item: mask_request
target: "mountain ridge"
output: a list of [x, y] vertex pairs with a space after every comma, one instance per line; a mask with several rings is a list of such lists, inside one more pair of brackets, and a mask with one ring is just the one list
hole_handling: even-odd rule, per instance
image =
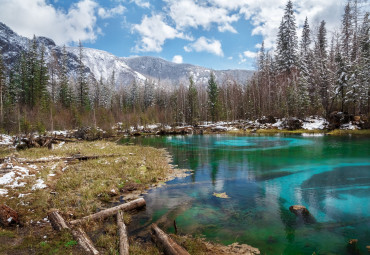
[[[85, 73], [97, 81], [101, 79], [107, 81], [112, 77], [114, 71], [115, 83], [115, 88], [118, 89], [125, 87], [131, 84], [135, 81], [141, 83], [148, 79], [153, 81], [156, 84], [162, 83], [174, 86], [181, 84], [187, 85], [189, 77], [192, 76], [195, 83], [202, 84], [207, 84], [210, 72], [214, 72], [217, 81], [220, 83], [227, 81], [234, 81], [238, 83], [245, 83], [252, 75], [254, 71], [240, 69], [220, 70], [215, 70], [195, 65], [185, 63], [181, 64], [174, 63], [158, 57], [145, 56], [125, 57], [119, 57], [106, 51], [97, 49], [83, 47], [83, 61], [85, 68]], [[19, 35], [6, 25], [0, 22], [0, 50], [7, 68], [12, 68], [23, 51], [26, 51], [30, 44], [31, 39]], [[56, 45], [52, 39], [43, 36], [35, 37], [38, 45], [45, 45], [45, 54], [47, 61], [51, 60], [53, 54], [59, 59], [61, 59], [63, 47]], [[78, 62], [79, 48], [75, 47], [66, 47], [67, 53], [67, 66], [69, 77], [75, 77], [77, 72]]]

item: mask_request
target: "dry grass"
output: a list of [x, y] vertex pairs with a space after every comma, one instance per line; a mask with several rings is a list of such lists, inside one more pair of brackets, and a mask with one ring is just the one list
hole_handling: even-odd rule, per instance
[[[114, 154], [118, 156], [112, 157], [102, 157], [97, 159], [75, 162], [71, 165], [61, 161], [34, 164], [39, 169], [35, 171], [36, 176], [26, 180], [27, 184], [23, 187], [10, 189], [7, 197], [0, 197], [0, 204], [4, 203], [16, 210], [19, 214], [23, 227], [23, 233], [19, 233], [14, 229], [0, 231], [0, 242], [4, 241], [8, 248], [7, 254], [15, 254], [21, 251], [34, 251], [38, 254], [68, 254], [78, 252], [69, 236], [55, 234], [48, 223], [44, 219], [49, 211], [53, 208], [58, 209], [66, 220], [77, 218], [96, 212], [99, 208], [110, 207], [112, 202], [118, 200], [120, 192], [127, 185], [135, 185], [140, 189], [144, 189], [157, 182], [165, 179], [173, 171], [168, 162], [168, 154], [163, 150], [148, 147], [128, 146], [122, 146], [111, 142], [100, 141], [96, 142], [86, 142], [65, 144], [51, 151], [43, 148], [33, 149], [17, 152], [9, 151], [1, 154], [5, 156], [13, 155], [18, 158], [29, 159], [36, 159], [48, 157], [67, 157], [75, 154], [100, 156]], [[116, 231], [115, 227], [104, 226], [104, 233], [99, 236], [96, 241], [97, 246], [102, 250], [103, 254], [116, 254]], [[49, 186], [45, 189], [31, 190], [35, 180], [40, 178]], [[155, 248], [132, 246], [133, 254], [148, 254], [140, 253], [140, 249], [145, 251]], [[20, 198], [19, 194], [30, 194]], [[36, 231], [38, 235], [29, 233], [30, 231]], [[112, 190], [118, 193], [118, 195], [112, 194]], [[125, 222], [129, 222], [130, 218], [125, 218]], [[44, 241], [41, 237], [47, 236]], [[22, 240], [17, 244], [18, 239]], [[90, 226], [92, 230], [95, 226]], [[10, 245], [13, 241], [14, 245]]]

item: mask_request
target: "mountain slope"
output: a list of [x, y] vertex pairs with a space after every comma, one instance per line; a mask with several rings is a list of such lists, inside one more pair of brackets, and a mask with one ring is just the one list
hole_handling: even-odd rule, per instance
[[[212, 70], [202, 67], [186, 64], [176, 64], [160, 58], [152, 57], [131, 57], [127, 58], [114, 56], [113, 54], [100, 50], [88, 48], [83, 48], [83, 62], [86, 67], [85, 73], [97, 81], [101, 78], [105, 81], [111, 79], [113, 71], [114, 73], [116, 89], [124, 87], [131, 84], [135, 80], [142, 84], [146, 79], [150, 79], [159, 84], [159, 82], [175, 86], [181, 83], [187, 85], [191, 75], [196, 83], [206, 84]], [[30, 44], [30, 39], [18, 35], [4, 24], [0, 22], [0, 51], [3, 56], [6, 65], [8, 69], [12, 68], [20, 56], [22, 52], [26, 51]], [[226, 70], [224, 71], [214, 71], [217, 81], [221, 83], [227, 80], [234, 80], [239, 83], [243, 83], [252, 76], [253, 71], [243, 70]], [[55, 45], [54, 41], [48, 38], [42, 37], [35, 37], [39, 46], [44, 45], [46, 52], [45, 52], [47, 60], [51, 61], [53, 53], [60, 61], [62, 54], [62, 47]], [[68, 73], [72, 78], [76, 75], [78, 64], [79, 49], [75, 47], [67, 47], [67, 61]]]

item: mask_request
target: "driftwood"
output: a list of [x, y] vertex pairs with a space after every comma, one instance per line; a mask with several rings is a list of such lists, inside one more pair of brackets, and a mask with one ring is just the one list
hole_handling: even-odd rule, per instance
[[99, 254], [99, 252], [94, 246], [92, 242], [87, 235], [81, 228], [76, 228], [78, 229], [72, 230], [72, 234], [74, 238], [78, 241], [79, 245], [84, 249], [85, 253], [86, 254], [90, 254], [95, 255]]
[[70, 224], [75, 225], [80, 224], [87, 221], [94, 220], [101, 220], [111, 216], [117, 214], [117, 212], [121, 210], [123, 211], [127, 211], [139, 208], [145, 206], [146, 204], [145, 200], [143, 198], [139, 198], [130, 202], [114, 207], [110, 208], [88, 216], [83, 217], [83, 218], [71, 221]]
[[70, 229], [69, 227], [63, 218], [57, 211], [54, 211], [48, 214], [48, 219], [49, 219], [54, 230], [61, 231], [65, 229]]
[[123, 213], [122, 211], [118, 211], [117, 214], [117, 222], [119, 237], [119, 249], [120, 255], [129, 255], [129, 248], [128, 237], [126, 227], [123, 220]]
[[[94, 246], [92, 242], [87, 235], [81, 228], [78, 228], [71, 231], [73, 236], [75, 240], [77, 240], [82, 249], [84, 250], [85, 254], [90, 254], [95, 255], [100, 253], [97, 250]], [[48, 217], [50, 221], [53, 228], [57, 231], [67, 230], [71, 230], [70, 228], [63, 218], [57, 211], [53, 211], [48, 214]]]
[[122, 155], [115, 154], [103, 155], [97, 156], [99, 155], [86, 156], [78, 154], [77, 154], [70, 157], [60, 157], [47, 159], [37, 160], [32, 160], [18, 161], [21, 163], [35, 164], [36, 163], [45, 163], [52, 162], [65, 161], [70, 162], [78, 160], [78, 161], [82, 161], [101, 158], [117, 157]]
[[158, 246], [162, 246], [164, 249], [165, 254], [170, 255], [190, 255], [184, 248], [180, 246], [174, 241], [165, 233], [155, 224], [152, 224], [151, 227], [155, 241], [160, 245]]

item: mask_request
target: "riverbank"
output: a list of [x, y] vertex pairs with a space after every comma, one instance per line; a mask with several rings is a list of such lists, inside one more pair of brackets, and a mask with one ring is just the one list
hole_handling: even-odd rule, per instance
[[[54, 232], [47, 217], [47, 213], [52, 209], [57, 209], [65, 219], [70, 220], [91, 214], [97, 210], [108, 207], [115, 203], [133, 200], [153, 186], [162, 185], [167, 181], [180, 176], [185, 176], [184, 171], [176, 169], [169, 164], [169, 156], [166, 151], [154, 148], [133, 146], [121, 146], [112, 142], [98, 141], [96, 142], [58, 143], [53, 151], [46, 148], [35, 148], [27, 150], [16, 151], [11, 148], [2, 148], [0, 153], [2, 158], [0, 177], [0, 205], [5, 204], [16, 211], [19, 217], [18, 226], [0, 228], [0, 254], [80, 254], [75, 242], [69, 234], [65, 233], [59, 234]], [[89, 226], [89, 234], [94, 235], [93, 239], [103, 254], [108, 254], [116, 250], [116, 233], [114, 224], [108, 225], [108, 230], [98, 234], [102, 224]], [[146, 245], [141, 246], [133, 245], [134, 254], [145, 254]], [[87, 160], [77, 160], [82, 156], [94, 156]], [[129, 224], [130, 218], [128, 214], [124, 219]], [[75, 157], [75, 160], [68, 160]]]
[[[1, 160], [0, 169], [0, 205], [6, 205], [14, 210], [19, 218], [16, 223], [10, 226], [0, 226], [0, 254], [83, 254], [70, 233], [64, 232], [58, 233], [53, 230], [47, 215], [50, 211], [56, 209], [68, 221], [85, 216], [118, 203], [126, 202], [137, 198], [152, 188], [163, 185], [170, 180], [187, 176], [189, 172], [185, 170], [177, 169], [170, 164], [170, 155], [164, 150], [147, 147], [131, 146], [121, 146], [113, 142], [103, 141], [88, 142], [60, 143], [55, 145], [53, 151], [46, 148], [35, 148], [17, 151], [11, 147], [2, 147], [0, 151]], [[117, 228], [113, 218], [103, 222], [90, 224], [84, 227], [101, 254], [117, 254]], [[238, 255], [250, 246], [224, 246], [209, 243], [200, 238], [172, 236], [193, 254], [230, 254], [225, 251], [233, 251]], [[157, 247], [150, 242], [138, 240], [133, 235], [130, 240], [130, 254], [161, 254]], [[126, 224], [131, 224], [131, 217], [126, 212], [124, 220]]]

